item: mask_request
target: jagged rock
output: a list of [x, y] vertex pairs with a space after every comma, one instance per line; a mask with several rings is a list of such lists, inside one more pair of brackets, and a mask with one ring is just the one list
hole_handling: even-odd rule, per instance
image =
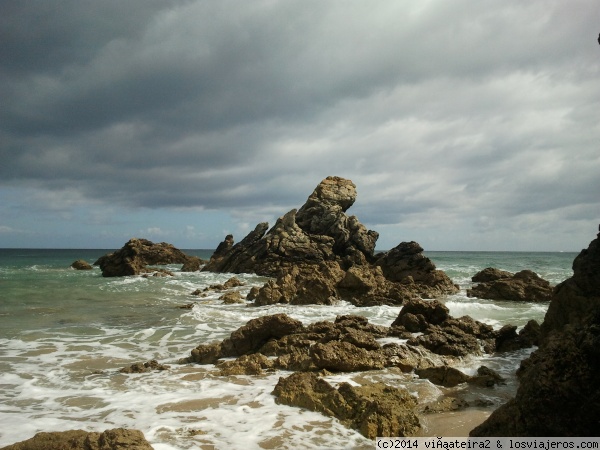
[[138, 430], [118, 428], [105, 431], [101, 433], [95, 432], [88, 432], [81, 430], [74, 430], [58, 432], [40, 432], [30, 439], [4, 447], [0, 450], [152, 450], [153, 448], [146, 440], [142, 432]]
[[421, 378], [426, 378], [434, 384], [446, 387], [454, 387], [459, 384], [467, 382], [470, 378], [470, 376], [455, 368], [447, 366], [439, 366], [437, 367], [424, 368], [415, 370], [415, 373]]
[[539, 348], [523, 361], [517, 373], [520, 383], [515, 398], [495, 410], [486, 421], [471, 431], [470, 436], [596, 436], [600, 425], [600, 234], [575, 259], [573, 265], [574, 275], [555, 288], [547, 313], [541, 327]]
[[258, 290], [254, 299], [255, 306], [261, 306], [280, 303], [287, 304], [323, 304], [330, 305], [339, 300], [335, 287], [336, 281], [343, 276], [343, 272], [335, 262], [296, 266], [281, 271], [276, 280], [271, 280]]
[[[259, 354], [269, 357], [275, 357], [274, 369], [310, 371], [322, 369], [347, 372], [380, 369], [386, 367], [397, 367], [406, 372], [416, 369], [451, 364], [458, 358], [470, 354], [479, 355], [482, 347], [488, 352], [495, 351], [494, 340], [496, 335], [491, 326], [480, 323], [467, 316], [457, 319], [448, 316], [443, 322], [434, 306], [430, 315], [439, 325], [429, 323], [421, 335], [415, 336], [399, 326], [387, 327], [370, 324], [365, 317], [353, 315], [338, 316], [334, 322], [322, 321], [306, 326], [284, 314], [265, 316], [252, 320], [232, 333], [230, 337], [221, 342], [199, 345], [191, 351], [190, 357], [182, 359], [180, 363], [216, 364], [219, 359], [246, 355]], [[395, 343], [379, 344], [378, 339], [402, 335], [408, 333], [408, 344]]]
[[73, 262], [70, 267], [76, 270], [91, 270], [94, 268], [89, 263], [84, 260], [79, 259]]
[[401, 325], [411, 332], [422, 332], [430, 325], [438, 325], [449, 319], [450, 317], [448, 308], [436, 300], [431, 301], [427, 301], [419, 299], [414, 299], [403, 306], [398, 316], [392, 324], [392, 326], [397, 326]]
[[128, 367], [122, 368], [118, 371], [121, 373], [131, 374], [134, 373], [142, 373], [154, 371], [158, 371], [169, 370], [170, 366], [162, 364], [155, 360], [151, 360], [143, 363], [136, 363]]
[[528, 348], [539, 344], [540, 326], [535, 320], [531, 320], [526, 325], [517, 335], [516, 328], [518, 327], [510, 325], [506, 325], [497, 331], [496, 342], [496, 351], [501, 352], [511, 351], [523, 348]]
[[195, 258], [187, 255], [170, 244], [166, 243], [161, 243], [157, 244], [145, 239], [132, 238], [119, 250], [115, 252], [107, 254], [99, 258], [94, 264], [100, 266], [103, 277], [110, 277], [136, 275], [150, 272], [154, 272], [158, 269], [148, 269], [147, 265], [182, 264], [188, 263]]
[[471, 280], [478, 283], [495, 281], [501, 279], [512, 278], [514, 274], [513, 273], [495, 268], [488, 267], [482, 270], [473, 276]]
[[377, 266], [381, 267], [383, 274], [388, 280], [406, 284], [409, 283], [420, 287], [416, 292], [423, 297], [432, 298], [446, 294], [457, 293], [459, 289], [444, 272], [436, 270], [434, 263], [423, 255], [423, 249], [418, 243], [414, 242], [403, 242], [393, 249], [380, 255], [376, 262]]
[[484, 387], [492, 387], [498, 384], [505, 384], [505, 379], [501, 376], [495, 371], [491, 369], [486, 366], [480, 366], [477, 370], [477, 375], [470, 377], [467, 381], [467, 383]]
[[337, 286], [338, 295], [343, 298], [358, 306], [393, 305], [401, 305], [407, 301], [416, 297], [419, 294], [404, 284], [397, 283], [387, 280], [383, 275], [381, 268], [377, 266], [360, 266], [356, 265], [349, 268]]
[[240, 356], [258, 351], [261, 347], [271, 339], [279, 339], [289, 334], [293, 334], [301, 331], [305, 328], [301, 322], [290, 317], [285, 314], [274, 314], [276, 315], [265, 316], [251, 320], [245, 325], [233, 332], [225, 345], [232, 347], [236, 355]]
[[345, 425], [355, 429], [368, 438], [373, 439], [378, 436], [411, 436], [419, 431], [420, 425], [414, 410], [417, 404], [416, 400], [404, 389], [388, 386], [382, 383], [377, 383], [356, 387], [344, 382], [336, 389], [314, 373], [295, 373], [286, 378], [281, 377], [273, 392], [278, 403], [304, 408], [337, 418]]
[[553, 289], [549, 282], [543, 279], [533, 272], [529, 270], [523, 270], [509, 277], [502, 275], [498, 278], [483, 282], [467, 290], [467, 296], [487, 299], [498, 300], [538, 302], [549, 302]]
[[385, 367], [386, 358], [381, 352], [373, 351], [362, 348], [346, 341], [331, 341], [327, 343], [318, 343], [310, 348], [310, 356], [317, 368], [333, 371], [349, 372], [358, 371], [381, 369]]
[[224, 304], [238, 304], [245, 303], [245, 301], [239, 291], [232, 291], [226, 293], [219, 297], [219, 300], [223, 301]]
[[227, 361], [217, 364], [217, 367], [220, 371], [220, 376], [243, 375], [261, 375], [265, 372], [263, 371], [271, 369], [275, 366], [275, 362], [260, 353], [256, 353], [251, 355], [244, 355], [232, 361]]
[[257, 305], [278, 303], [301, 304], [314, 303], [329, 304], [338, 299], [348, 300], [359, 306], [382, 304], [400, 304], [407, 299], [417, 296], [432, 297], [457, 292], [458, 288], [443, 272], [436, 270], [435, 265], [422, 254], [422, 249], [417, 243], [403, 243], [387, 254], [375, 256], [374, 251], [378, 234], [365, 228], [355, 216], [347, 216], [346, 212], [356, 199], [355, 185], [349, 180], [337, 177], [329, 177], [321, 182], [299, 210], [292, 210], [278, 219], [272, 228], [268, 230], [268, 224], [262, 222], [240, 242], [234, 245], [232, 236], [228, 235], [219, 246], [203, 270], [218, 272], [253, 273], [277, 278], [265, 285], [262, 291], [252, 295]]

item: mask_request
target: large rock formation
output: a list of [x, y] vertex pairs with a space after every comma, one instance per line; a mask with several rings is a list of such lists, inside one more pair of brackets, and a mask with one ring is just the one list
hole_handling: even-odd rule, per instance
[[172, 245], [167, 243], [159, 243], [157, 244], [145, 239], [132, 238], [119, 250], [105, 255], [99, 258], [94, 264], [100, 266], [103, 277], [111, 277], [135, 275], [156, 271], [156, 269], [149, 269], [147, 265], [184, 264], [182, 271], [192, 271], [199, 270], [200, 266], [200, 259], [196, 257], [187, 255], [183, 252]]
[[153, 448], [146, 440], [141, 431], [119, 428], [105, 431], [101, 433], [77, 430], [58, 432], [40, 432], [30, 439], [4, 447], [0, 450], [112, 450], [152, 450]]
[[535, 272], [528, 270], [523, 270], [514, 274], [504, 271], [492, 268], [486, 268], [472, 277], [472, 281], [480, 283], [467, 291], [467, 296], [486, 299], [516, 301], [539, 302], [549, 302], [552, 294], [552, 287], [549, 282], [538, 276]]
[[573, 265], [574, 276], [556, 286], [548, 310], [541, 328], [542, 332], [540, 346], [529, 358], [522, 362], [518, 372], [520, 383], [515, 398], [499, 408], [483, 423], [470, 432], [472, 436], [596, 436], [600, 427], [600, 234], [575, 259]]
[[320, 303], [328, 304], [342, 298], [359, 305], [386, 304], [400, 304], [416, 296], [431, 298], [459, 291], [446, 274], [436, 269], [434, 264], [422, 254], [423, 249], [416, 242], [402, 243], [388, 253], [375, 255], [375, 246], [379, 233], [368, 229], [354, 216], [347, 216], [346, 212], [356, 200], [356, 188], [352, 181], [337, 177], [329, 177], [321, 182], [299, 210], [292, 210], [277, 220], [270, 230], [267, 223], [261, 223], [241, 241], [234, 245], [232, 236], [228, 235], [219, 246], [203, 270], [219, 272], [252, 273], [273, 277], [277, 279], [267, 284], [256, 298], [256, 304], [288, 303], [293, 304]]

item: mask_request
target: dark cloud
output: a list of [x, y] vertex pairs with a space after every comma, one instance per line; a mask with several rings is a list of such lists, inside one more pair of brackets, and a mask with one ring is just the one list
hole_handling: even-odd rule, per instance
[[0, 187], [54, 192], [53, 202], [71, 209], [88, 204], [172, 211], [183, 207], [230, 211], [240, 223], [299, 206], [321, 178], [334, 174], [354, 179], [360, 198], [352, 212], [371, 224], [436, 227], [435, 222], [478, 223], [484, 229], [507, 219], [538, 214], [540, 224], [558, 211], [571, 218], [571, 209], [581, 204], [597, 211], [600, 130], [596, 119], [600, 101], [600, 57], [595, 40], [598, 10], [591, 0], [486, 3], [462, 0], [451, 2], [326, 2], [140, 1], [1, 2], [0, 8], [0, 159]]

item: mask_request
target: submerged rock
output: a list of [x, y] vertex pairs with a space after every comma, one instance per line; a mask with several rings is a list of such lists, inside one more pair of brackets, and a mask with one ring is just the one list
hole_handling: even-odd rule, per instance
[[471, 431], [470, 436], [596, 436], [600, 427], [600, 330], [600, 234], [575, 259], [573, 265], [574, 275], [555, 287], [541, 330], [539, 348], [527, 359], [522, 362], [518, 372], [520, 384], [515, 397], [492, 413], [486, 421]]
[[200, 265], [200, 259], [196, 257], [187, 255], [183, 252], [172, 245], [167, 243], [160, 243], [156, 244], [148, 240], [144, 239], [132, 238], [119, 250], [105, 255], [99, 258], [94, 264], [100, 266], [103, 277], [112, 277], [136, 275], [151, 272], [156, 272], [158, 269], [149, 269], [147, 265], [183, 264], [189, 270], [195, 269], [195, 267]]
[[57, 432], [40, 432], [30, 439], [4, 447], [0, 450], [103, 450], [152, 450], [153, 448], [146, 440], [142, 432], [137, 430], [118, 428], [105, 431], [101, 433], [95, 432], [88, 432], [81, 430], [76, 430]]
[[261, 223], [240, 242], [234, 245], [231, 234], [220, 244], [203, 270], [218, 272], [253, 273], [277, 278], [265, 285], [261, 291], [253, 296], [256, 305], [279, 303], [296, 304], [330, 304], [342, 298], [360, 306], [383, 304], [398, 305], [415, 296], [431, 298], [459, 291], [458, 287], [423, 254], [423, 250], [416, 242], [402, 243], [389, 252], [375, 256], [375, 249], [378, 233], [368, 229], [354, 216], [348, 216], [346, 212], [356, 200], [356, 186], [349, 180], [338, 177], [327, 177], [316, 188], [299, 210], [292, 210], [278, 219], [270, 230], [267, 223]]
[[539, 302], [546, 302], [550, 301], [553, 289], [549, 282], [538, 276], [535, 272], [528, 270], [523, 270], [515, 274], [508, 272], [495, 269], [487, 268], [475, 275], [472, 279], [474, 281], [480, 281], [480, 283], [472, 288], [467, 290], [467, 296], [486, 299], [516, 301]]

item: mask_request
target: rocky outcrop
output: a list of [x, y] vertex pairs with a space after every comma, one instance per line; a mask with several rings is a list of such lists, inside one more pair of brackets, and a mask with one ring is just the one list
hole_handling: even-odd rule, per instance
[[402, 243], [389, 252], [377, 256], [374, 249], [379, 234], [363, 226], [355, 216], [348, 216], [346, 212], [356, 200], [356, 188], [352, 181], [337, 177], [328, 177], [320, 183], [299, 210], [292, 210], [277, 220], [270, 230], [267, 223], [261, 223], [240, 242], [234, 245], [231, 234], [221, 243], [203, 270], [219, 272], [254, 273], [276, 278], [264, 286], [262, 291], [253, 296], [256, 305], [279, 303], [296, 304], [329, 304], [342, 298], [357, 305], [400, 304], [413, 297], [431, 298], [459, 291], [450, 279], [422, 254], [423, 250], [416, 242]]
[[146, 440], [141, 431], [120, 428], [103, 431], [102, 433], [94, 432], [88, 432], [81, 430], [77, 430], [58, 432], [40, 432], [30, 439], [4, 447], [0, 450], [49, 450], [53, 449], [58, 450], [64, 449], [73, 450], [152, 450], [153, 448]]
[[79, 259], [73, 262], [70, 267], [76, 270], [93, 270], [93, 267], [89, 263], [84, 260]]
[[573, 264], [574, 276], [556, 286], [542, 326], [539, 348], [527, 359], [522, 362], [518, 372], [520, 384], [515, 397], [492, 413], [486, 421], [470, 432], [471, 436], [596, 436], [600, 426], [600, 234], [576, 258]]
[[167, 243], [160, 243], [156, 244], [148, 240], [144, 239], [132, 238], [119, 250], [105, 255], [99, 258], [94, 264], [100, 266], [103, 277], [111, 277], [137, 275], [157, 271], [146, 266], [151, 265], [178, 264], [183, 264], [187, 270], [197, 270], [200, 266], [201, 262], [199, 258], [187, 255], [183, 252], [172, 245]]
[[416, 434], [420, 428], [419, 421], [414, 411], [417, 401], [406, 389], [388, 386], [382, 383], [376, 383], [359, 386], [353, 386], [348, 383], [341, 383], [337, 389], [314, 373], [296, 373], [286, 378], [281, 377], [273, 392], [278, 403], [300, 407], [321, 413], [325, 415], [337, 418], [348, 427], [356, 429], [367, 438], [374, 439], [378, 436], [411, 436]]
[[[190, 357], [182, 359], [180, 363], [217, 364], [221, 358], [238, 358], [237, 365], [251, 364], [249, 371], [255, 373], [256, 368], [301, 371], [327, 370], [334, 372], [349, 372], [381, 369], [387, 367], [397, 367], [406, 373], [416, 369], [453, 364], [459, 357], [482, 354], [482, 350], [491, 353], [497, 351], [496, 341], [500, 336], [491, 326], [478, 322], [467, 316], [456, 319], [449, 315], [447, 308], [436, 301], [411, 300], [401, 311], [391, 327], [377, 326], [369, 323], [365, 317], [352, 315], [338, 316], [334, 322], [323, 321], [305, 326], [300, 322], [284, 314], [265, 316], [250, 321], [221, 342], [199, 345], [191, 351]], [[258, 354], [273, 358], [268, 365], [256, 360], [240, 359], [246, 356]], [[408, 340], [407, 344], [395, 343], [380, 344], [380, 338], [401, 337]], [[523, 343], [515, 333], [515, 346]], [[245, 369], [235, 368], [239, 372]], [[506, 337], [502, 342], [506, 345]], [[527, 346], [533, 345], [526, 341]]]
[[495, 300], [522, 301], [531, 302], [546, 302], [550, 301], [553, 289], [549, 282], [538, 276], [535, 272], [528, 270], [523, 270], [513, 275], [509, 272], [489, 268], [477, 274], [471, 279], [474, 281], [486, 280], [472, 288], [467, 290], [467, 296]]

